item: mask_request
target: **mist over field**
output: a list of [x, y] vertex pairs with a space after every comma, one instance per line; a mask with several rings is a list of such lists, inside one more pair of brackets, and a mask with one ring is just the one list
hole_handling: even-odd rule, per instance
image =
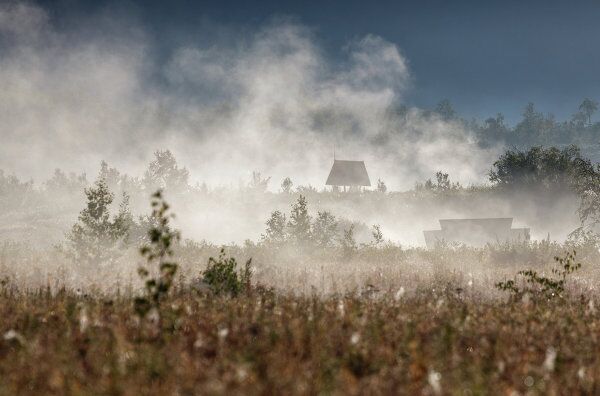
[[199, 37], [191, 44], [176, 46], [159, 59], [153, 38], [134, 17], [106, 15], [88, 16], [79, 26], [61, 30], [43, 6], [10, 1], [0, 7], [0, 24], [2, 52], [0, 82], [3, 93], [0, 131], [6, 143], [0, 149], [0, 168], [26, 179], [45, 180], [57, 168], [94, 175], [102, 159], [129, 173], [141, 173], [156, 149], [168, 147], [191, 172], [194, 180], [215, 185], [236, 185], [256, 170], [277, 180], [290, 176], [298, 183], [322, 186], [332, 161], [334, 148], [339, 158], [366, 160], [372, 177], [385, 179], [391, 188], [409, 188], [442, 168], [463, 184], [483, 181], [490, 160], [500, 152], [500, 147], [479, 148], [471, 131], [460, 123], [424, 116], [422, 109], [409, 108], [402, 118], [397, 111], [411, 85], [410, 61], [396, 45], [374, 34], [355, 38], [339, 49], [342, 59], [336, 62], [319, 46], [318, 33], [299, 22], [278, 17], [248, 32], [231, 31], [228, 43], [214, 44]]
[[483, 2], [338, 2], [130, 0], [33, 1], [9, 0], [0, 3], [0, 395], [80, 394], [147, 395], [464, 394], [598, 394], [600, 379], [600, 310], [600, 130], [597, 73], [600, 57], [592, 38], [600, 32], [597, 4]]
[[[133, 15], [117, 15], [109, 9], [98, 15], [86, 16], [80, 24], [66, 28], [59, 27], [46, 8], [31, 3], [9, 2], [0, 7], [1, 48], [0, 85], [2, 89], [0, 169], [41, 186], [52, 176], [55, 168], [86, 175], [92, 183], [103, 159], [123, 173], [141, 177], [155, 150], [168, 148], [190, 173], [190, 184], [205, 183], [211, 188], [246, 186], [254, 170], [271, 179], [267, 188], [276, 193], [283, 178], [290, 177], [295, 184], [323, 188], [335, 151], [337, 158], [364, 160], [373, 185], [381, 178], [390, 190], [407, 190], [442, 170], [464, 186], [485, 183], [492, 163], [507, 145], [500, 141], [482, 145], [472, 125], [454, 118], [403, 104], [413, 80], [409, 61], [397, 45], [371, 34], [353, 39], [338, 50], [342, 56], [335, 60], [319, 44], [318, 32], [290, 18], [275, 18], [249, 32], [227, 29], [228, 39], [215, 44], [200, 38], [173, 48], [164, 56], [158, 57], [155, 39]], [[404, 245], [423, 245], [422, 229], [437, 228], [437, 219], [452, 217], [515, 217], [518, 224], [532, 227], [534, 237], [564, 239], [567, 233], [562, 224], [577, 226], [574, 209], [547, 216], [558, 203], [543, 203], [520, 196], [447, 206], [429, 203], [406, 207], [317, 204], [316, 210], [326, 209], [366, 224], [381, 224], [389, 238]], [[270, 210], [290, 207], [291, 199], [262, 202], [248, 210], [240, 203], [201, 199], [179, 208], [181, 226], [188, 237], [224, 243], [258, 239]], [[144, 213], [146, 202], [137, 200], [133, 212]], [[64, 227], [48, 240], [53, 243], [68, 229]], [[565, 198], [567, 207], [573, 207], [575, 201]]]

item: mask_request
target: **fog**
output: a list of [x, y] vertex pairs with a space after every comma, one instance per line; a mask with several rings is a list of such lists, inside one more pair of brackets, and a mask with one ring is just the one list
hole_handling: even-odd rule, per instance
[[198, 37], [197, 43], [173, 48], [165, 57], [159, 57], [155, 42], [134, 17], [88, 16], [81, 28], [59, 29], [43, 7], [17, 2], [0, 6], [0, 30], [3, 56], [0, 60], [1, 116], [0, 133], [5, 141], [0, 150], [0, 168], [25, 178], [46, 179], [55, 167], [94, 175], [102, 158], [124, 171], [140, 174], [156, 149], [169, 147], [197, 180], [218, 185], [238, 184], [256, 170], [278, 181], [287, 176], [302, 184], [323, 185], [332, 160], [334, 147], [339, 158], [366, 160], [372, 179], [383, 178], [392, 189], [409, 188], [442, 168], [463, 184], [481, 182], [499, 148], [479, 149], [470, 133], [459, 124], [424, 115], [420, 109], [410, 108], [406, 117], [394, 117], [394, 110], [400, 106], [413, 78], [408, 61], [397, 46], [373, 34], [355, 39], [340, 49], [343, 61], [336, 61], [319, 46], [315, 31], [299, 23], [283, 19], [274, 20], [250, 33], [231, 30], [232, 39], [219, 46]]
[[[276, 193], [283, 178], [290, 177], [296, 186], [311, 186], [322, 190], [335, 153], [337, 159], [365, 160], [372, 184], [382, 178], [390, 191], [406, 191], [442, 170], [464, 186], [485, 185], [492, 162], [506, 149], [502, 143], [481, 145], [467, 123], [457, 119], [445, 119], [434, 112], [404, 105], [406, 96], [414, 89], [415, 72], [399, 47], [377, 35], [358, 36], [333, 54], [322, 48], [317, 31], [293, 19], [277, 18], [252, 29], [223, 28], [225, 40], [198, 37], [191, 45], [188, 39], [163, 51], [157, 38], [134, 16], [107, 9], [96, 15], [86, 15], [77, 25], [59, 26], [46, 8], [28, 3], [11, 2], [0, 5], [0, 136], [0, 169], [41, 186], [57, 168], [87, 175], [88, 182], [95, 180], [102, 159], [126, 174], [142, 177], [156, 149], [169, 149], [190, 172], [190, 184], [207, 183], [209, 191], [222, 191], [208, 198], [175, 199], [178, 222], [186, 237], [220, 243], [259, 240], [270, 212], [277, 209], [287, 213], [297, 194], [257, 196], [243, 192], [254, 170], [271, 179], [267, 190]], [[403, 245], [423, 246], [423, 229], [435, 229], [439, 218], [484, 217], [515, 217], [515, 226], [531, 226], [534, 239], [563, 239], [578, 225], [575, 197], [569, 194], [549, 200], [524, 192], [516, 196], [485, 195], [467, 199], [411, 201], [409, 193], [384, 201], [345, 199], [331, 201], [309, 194], [310, 213], [329, 209], [335, 216], [368, 225], [381, 224], [386, 238]], [[45, 220], [44, 226], [15, 211], [4, 217], [3, 235], [24, 237], [48, 244], [59, 242], [84, 205], [83, 190], [59, 214], [60, 221]], [[147, 194], [132, 201], [133, 214], [147, 213]]]

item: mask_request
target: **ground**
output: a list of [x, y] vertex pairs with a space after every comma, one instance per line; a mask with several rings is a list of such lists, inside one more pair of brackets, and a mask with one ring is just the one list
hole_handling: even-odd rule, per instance
[[373, 290], [326, 296], [295, 295], [257, 287], [235, 298], [205, 294], [179, 288], [161, 304], [160, 309], [141, 319], [134, 313], [132, 295], [103, 296], [45, 289], [20, 291], [6, 284], [0, 297], [0, 394], [317, 394], [593, 394], [599, 392], [600, 366], [600, 317], [591, 298], [576, 295], [548, 300], [528, 295], [517, 298], [493, 299], [454, 286], [450, 283], [440, 282], [427, 288], [418, 288], [412, 291], [380, 292]]

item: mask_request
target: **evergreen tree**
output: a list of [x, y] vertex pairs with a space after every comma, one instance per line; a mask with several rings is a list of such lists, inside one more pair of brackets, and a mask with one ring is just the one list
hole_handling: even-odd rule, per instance
[[290, 218], [288, 225], [290, 235], [297, 244], [304, 245], [308, 243], [311, 239], [311, 218], [308, 213], [307, 202], [306, 198], [302, 195], [300, 195], [296, 203], [292, 207]]
[[447, 121], [455, 118], [456, 117], [456, 113], [452, 106], [451, 102], [447, 99], [443, 100], [437, 104], [435, 111], [438, 115], [440, 115], [442, 119], [447, 120]]
[[110, 192], [104, 179], [99, 179], [92, 187], [84, 189], [87, 199], [87, 205], [79, 214], [78, 220], [67, 235], [68, 255], [83, 266], [92, 267], [112, 261], [120, 255], [120, 250], [124, 248], [132, 218], [128, 208], [129, 201], [128, 196], [124, 194], [118, 213], [111, 218], [110, 207], [114, 199], [114, 194]]
[[286, 215], [278, 211], [274, 211], [269, 219], [266, 223], [267, 227], [265, 234], [262, 235], [262, 239], [264, 242], [278, 244], [285, 242], [286, 238]]
[[288, 177], [286, 177], [281, 184], [282, 191], [285, 193], [291, 193], [291, 190], [293, 186], [293, 184], [292, 180]]
[[180, 193], [189, 190], [189, 171], [185, 168], [180, 168], [173, 154], [168, 150], [159, 150], [154, 153], [155, 159], [149, 165], [144, 177], [143, 182], [144, 186], [147, 191], [164, 190], [173, 193]]
[[598, 102], [588, 98], [585, 98], [582, 102], [579, 107], [580, 112], [583, 114], [589, 126], [590, 124], [591, 126], [591, 117], [598, 109]]
[[315, 220], [312, 227], [312, 237], [316, 245], [323, 248], [330, 247], [333, 243], [337, 234], [338, 224], [335, 217], [331, 213], [327, 211], [319, 212]]

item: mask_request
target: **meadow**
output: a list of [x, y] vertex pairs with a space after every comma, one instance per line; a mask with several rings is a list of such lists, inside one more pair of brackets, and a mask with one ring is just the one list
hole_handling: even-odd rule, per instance
[[124, 293], [109, 295], [50, 288], [20, 290], [5, 284], [1, 291], [0, 394], [182, 394], [597, 394], [600, 376], [599, 341], [600, 316], [595, 307], [596, 294], [574, 287], [566, 297], [547, 300], [534, 294], [516, 299], [494, 298], [483, 290], [471, 290], [469, 284], [442, 277], [427, 285], [387, 291], [361, 290], [323, 295], [276, 291], [263, 287], [252, 287], [236, 297], [207, 295], [178, 285], [156, 311], [142, 319], [134, 313], [132, 294]]
[[[127, 189], [129, 177], [110, 178], [110, 169], [106, 165], [92, 186], [83, 179], [55, 177], [63, 184], [57, 191], [51, 182], [40, 190], [10, 177], [3, 199], [0, 265], [0, 394], [112, 394], [116, 395], [159, 394], [457, 394], [600, 394], [599, 324], [600, 239], [594, 231], [595, 207], [596, 170], [578, 178], [580, 197], [552, 186], [553, 173], [532, 192], [496, 186], [463, 187], [449, 182], [446, 174], [403, 193], [387, 192], [381, 184], [377, 190], [344, 194], [303, 187], [277, 193], [265, 191], [268, 180], [255, 175], [252, 184], [237, 191], [185, 187], [172, 194], [176, 219], [160, 190], [151, 197], [151, 215], [131, 214], [127, 193], [118, 206], [115, 191]], [[557, 242], [549, 237], [472, 247], [442, 241], [435, 249], [397, 242], [392, 239], [394, 219], [402, 219], [401, 229], [417, 222], [410, 233], [420, 233], [419, 216], [437, 217], [443, 212], [465, 216], [487, 211], [519, 212], [536, 220], [539, 228], [562, 230], [569, 237]], [[185, 236], [191, 221], [201, 217], [193, 208], [215, 211], [211, 203], [235, 210], [203, 231], [234, 235], [241, 220], [262, 225], [257, 237], [225, 244]], [[84, 182], [86, 202], [73, 224], [76, 205]], [[146, 195], [151, 187], [139, 187], [133, 201]], [[389, 220], [385, 227], [368, 222], [376, 217]], [[583, 226], [572, 233], [574, 223]]]
[[[68, 276], [63, 267], [47, 268], [45, 287], [25, 277], [5, 276], [0, 293], [0, 394], [181, 394], [596, 394], [600, 375], [598, 291], [597, 249], [580, 245], [577, 259], [583, 267], [568, 277], [564, 292], [552, 297], [520, 278], [516, 284], [529, 289], [514, 293], [497, 289], [496, 283], [513, 277], [519, 269], [530, 268], [550, 277], [557, 264], [553, 257], [572, 247], [549, 242], [491, 246], [483, 248], [446, 247], [430, 250], [392, 246], [361, 246], [349, 254], [340, 249], [316, 250], [300, 259], [293, 249], [275, 249], [254, 245], [233, 247], [226, 251], [241, 259], [252, 256], [252, 279], [235, 293], [218, 292], [199, 280], [208, 267], [205, 258], [219, 255], [219, 247], [188, 242], [174, 249], [173, 258], [180, 266], [169, 292], [162, 297], [159, 305], [143, 316], [136, 312], [136, 297], [144, 294], [140, 281], [131, 275], [131, 284], [108, 267], [95, 273], [94, 282]], [[4, 244], [1, 264], [7, 274], [13, 249], [24, 252], [23, 246]], [[28, 253], [20, 264], [54, 260]]]

